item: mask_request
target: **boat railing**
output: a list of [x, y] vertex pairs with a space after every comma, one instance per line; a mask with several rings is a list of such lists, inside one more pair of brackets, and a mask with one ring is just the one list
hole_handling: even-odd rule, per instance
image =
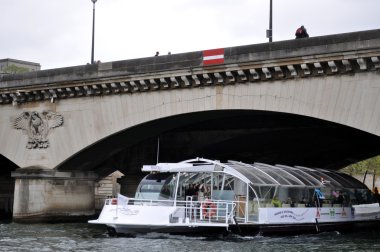
[[232, 223], [236, 210], [236, 202], [232, 201], [218, 200], [212, 200], [208, 199], [201, 201], [194, 201], [190, 198], [182, 201], [170, 200], [166, 200], [130, 198], [126, 201], [121, 202], [115, 198], [111, 199], [107, 199], [105, 203], [107, 205], [117, 205], [117, 208], [125, 208], [131, 206], [142, 206], [146, 207], [163, 206], [175, 208], [175, 211], [170, 215], [170, 223], [184, 223], [188, 224], [201, 223]]
[[164, 200], [150, 199], [131, 198], [127, 198], [126, 196], [126, 200], [121, 201], [116, 198], [110, 198], [105, 200], [105, 205], [113, 205], [122, 206], [124, 207], [130, 205], [135, 205], [154, 206], [173, 206], [175, 205], [175, 201], [173, 200], [168, 200], [162, 199]]
[[[183, 221], [186, 223], [212, 223], [210, 222], [224, 223], [228, 224], [233, 222], [234, 212], [235, 214], [236, 203], [232, 201], [216, 200], [193, 201], [177, 202], [177, 208], [182, 208], [185, 210], [184, 215], [184, 221], [179, 218], [179, 222]], [[178, 203], [183, 203], [179, 205]], [[175, 217], [175, 215], [172, 216]]]

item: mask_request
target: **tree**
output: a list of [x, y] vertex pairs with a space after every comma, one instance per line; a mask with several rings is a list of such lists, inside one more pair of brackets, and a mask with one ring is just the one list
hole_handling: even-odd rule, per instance
[[380, 175], [380, 156], [375, 156], [375, 157], [358, 162], [359, 163], [352, 164], [340, 170], [341, 171], [347, 173], [352, 176], [355, 175], [364, 174], [366, 171]]
[[3, 72], [9, 74], [13, 74], [29, 72], [29, 69], [25, 67], [22, 67], [11, 64], [4, 68]]

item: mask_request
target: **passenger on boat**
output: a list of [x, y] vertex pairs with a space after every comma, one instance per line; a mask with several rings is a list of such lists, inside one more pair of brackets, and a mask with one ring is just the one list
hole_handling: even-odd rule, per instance
[[300, 200], [298, 204], [301, 205], [307, 206], [307, 201], [305, 197], [303, 197], [301, 201]]
[[204, 196], [208, 198], [212, 197], [211, 196], [211, 191], [210, 186], [205, 186], [204, 192]]
[[380, 195], [378, 191], [377, 187], [374, 187], [374, 195], [373, 196], [375, 200], [375, 203], [380, 203]]
[[293, 201], [289, 196], [286, 202], [286, 204], [289, 204], [291, 208], [292, 207], [295, 207], [295, 205]]
[[282, 205], [281, 201], [275, 196], [272, 200], [271, 203], [274, 207], [281, 207]]
[[196, 201], [200, 201], [199, 198], [199, 194], [198, 196], [200, 186], [199, 184], [195, 184], [194, 187], [194, 192], [193, 199]]
[[339, 191], [339, 194], [336, 200], [336, 203], [339, 204], [343, 204], [345, 200], [345, 199], [343, 195], [342, 191]]
[[189, 186], [188, 193], [189, 196], [194, 196], [195, 194], [195, 188], [194, 184], [190, 184]]
[[373, 203], [374, 202], [374, 198], [371, 191], [368, 189], [366, 193], [366, 203]]
[[356, 199], [356, 203], [358, 204], [362, 204], [366, 202], [365, 201], [361, 192], [357, 191], [357, 189], [354, 190], [354, 195]]
[[188, 195], [189, 196], [193, 197], [193, 200], [195, 200], [194, 197], [196, 194], [196, 190], [194, 184], [189, 184], [188, 188], [189, 189], [185, 190], [186, 199]]
[[314, 191], [314, 203], [316, 207], [322, 207], [323, 205], [323, 201], [325, 198], [323, 194], [320, 189], [316, 188]]
[[202, 187], [200, 187], [198, 191], [198, 199], [199, 201], [203, 201], [205, 197], [204, 196], [204, 188]]

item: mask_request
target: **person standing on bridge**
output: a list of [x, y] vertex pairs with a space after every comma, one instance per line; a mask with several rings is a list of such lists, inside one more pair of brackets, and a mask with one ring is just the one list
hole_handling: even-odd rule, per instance
[[295, 34], [296, 38], [296, 39], [303, 38], [308, 38], [309, 36], [305, 27], [303, 25], [297, 29]]

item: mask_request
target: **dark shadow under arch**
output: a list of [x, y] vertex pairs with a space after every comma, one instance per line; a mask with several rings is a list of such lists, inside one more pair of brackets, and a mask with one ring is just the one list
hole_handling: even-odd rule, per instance
[[0, 155], [0, 220], [2, 221], [7, 220], [11, 220], [12, 217], [13, 207], [14, 192], [15, 182], [14, 178], [11, 177], [11, 172], [16, 170], [19, 167], [11, 161], [2, 155]]
[[11, 172], [20, 167], [18, 166], [7, 158], [0, 154], [0, 176], [10, 177], [11, 176]]
[[56, 169], [63, 170], [70, 170], [95, 171], [102, 177], [117, 169], [125, 174], [139, 172], [143, 164], [155, 164], [157, 156], [157, 139], [160, 138], [160, 150], [159, 161], [164, 162], [176, 162], [190, 158], [199, 157], [222, 160], [232, 159], [247, 162], [262, 162], [272, 164], [298, 165], [334, 169], [339, 169], [349, 164], [380, 154], [380, 137], [342, 125], [309, 117], [283, 113], [262, 111], [236, 110], [218, 110], [184, 114], [152, 121], [126, 129], [99, 141], [79, 152], [59, 165]]

